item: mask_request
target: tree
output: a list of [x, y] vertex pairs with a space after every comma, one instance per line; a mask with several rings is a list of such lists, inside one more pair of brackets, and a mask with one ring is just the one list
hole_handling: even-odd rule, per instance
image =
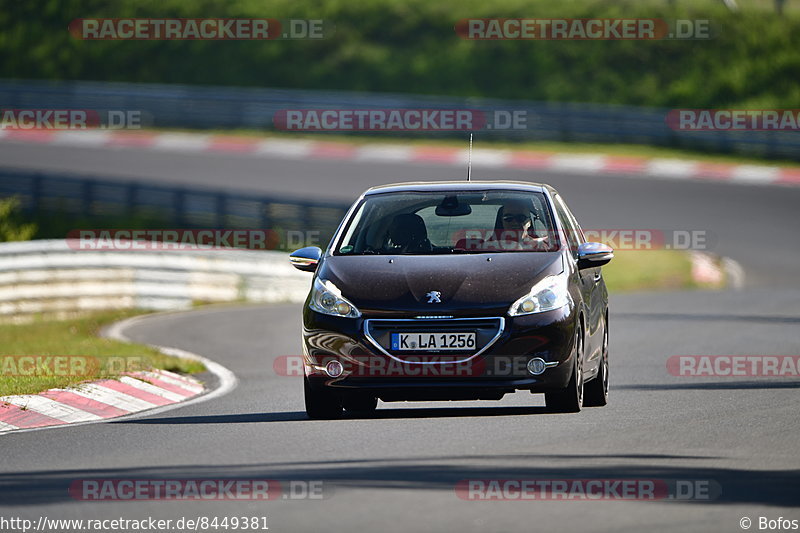
[[33, 237], [37, 230], [37, 225], [34, 223], [25, 223], [21, 221], [21, 215], [19, 209], [20, 203], [18, 198], [14, 197], [0, 199], [0, 242], [19, 241], [29, 240]]

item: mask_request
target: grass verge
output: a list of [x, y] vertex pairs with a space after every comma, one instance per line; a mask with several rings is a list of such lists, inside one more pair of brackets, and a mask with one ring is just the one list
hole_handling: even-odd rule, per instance
[[[118, 376], [123, 371], [145, 367], [157, 368], [184, 373], [197, 373], [205, 370], [203, 363], [164, 355], [149, 347], [137, 344], [125, 343], [98, 337], [101, 327], [144, 312], [125, 310], [93, 313], [65, 320], [55, 320], [40, 318], [25, 324], [0, 324], [0, 395], [34, 394], [52, 388], [60, 388], [80, 382]], [[30, 359], [24, 360], [18, 357], [7, 356], [42, 356], [35, 368], [31, 366]], [[56, 360], [55, 356], [76, 356]]]
[[666, 290], [719, 288], [708, 284], [697, 283], [692, 276], [692, 262], [688, 253], [674, 250], [626, 250], [624, 251], [615, 251], [615, 257], [607, 266], [603, 267], [603, 275], [610, 293], [628, 292], [643, 290]]

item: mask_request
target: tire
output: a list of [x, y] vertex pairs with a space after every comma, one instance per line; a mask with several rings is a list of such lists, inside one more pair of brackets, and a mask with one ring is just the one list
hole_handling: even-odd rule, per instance
[[342, 398], [337, 394], [320, 387], [312, 387], [307, 378], [304, 378], [304, 386], [305, 406], [307, 415], [312, 419], [333, 419], [340, 418], [342, 414]]
[[586, 384], [584, 394], [584, 406], [599, 407], [607, 405], [608, 401], [609, 383], [608, 334], [608, 324], [606, 319], [604, 326], [604, 332], [602, 353], [599, 372], [595, 378]]
[[349, 413], [360, 415], [368, 415], [376, 410], [378, 401], [376, 397], [359, 395], [348, 396], [343, 399], [343, 408]]
[[545, 392], [545, 402], [548, 409], [553, 412], [571, 413], [580, 412], [583, 401], [583, 339], [582, 330], [579, 325], [576, 330], [574, 363], [570, 380], [566, 388], [561, 391]]

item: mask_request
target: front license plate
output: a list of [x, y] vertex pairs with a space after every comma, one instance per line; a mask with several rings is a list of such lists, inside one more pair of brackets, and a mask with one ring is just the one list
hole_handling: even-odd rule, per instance
[[438, 333], [431, 333], [424, 332], [420, 333], [391, 333], [391, 344], [392, 350], [400, 351], [407, 350], [467, 350], [474, 349], [476, 345], [476, 334], [472, 332]]

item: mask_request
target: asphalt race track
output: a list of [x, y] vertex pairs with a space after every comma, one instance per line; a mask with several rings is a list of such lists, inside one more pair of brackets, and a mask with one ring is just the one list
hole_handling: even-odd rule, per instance
[[[758, 529], [759, 517], [800, 519], [800, 460], [797, 449], [800, 378], [673, 377], [665, 365], [671, 355], [800, 355], [800, 290], [798, 238], [800, 188], [759, 186], [546, 173], [483, 170], [477, 166], [474, 177], [547, 181], [561, 191], [584, 227], [706, 230], [714, 237], [711, 250], [741, 262], [747, 276], [742, 291], [611, 295], [611, 399], [607, 408], [587, 408], [578, 414], [547, 414], [541, 397], [518, 393], [498, 402], [381, 404], [375, 417], [313, 422], [305, 418], [300, 378], [277, 375], [272, 367], [275, 357], [300, 353], [299, 305], [223, 306], [145, 319], [125, 332], [136, 341], [172, 346], [204, 355], [234, 371], [240, 382], [235, 390], [221, 398], [152, 415], [99, 424], [6, 435], [0, 441], [0, 515], [30, 518], [107, 518], [265, 516], [271, 531], [737, 531], [744, 516]], [[9, 166], [55, 169], [125, 177], [139, 176], [160, 182], [185, 183], [351, 200], [367, 186], [404, 180], [460, 178], [463, 170], [455, 167], [302, 160], [34, 146], [0, 143], [0, 161]], [[82, 502], [70, 497], [69, 484], [79, 479], [207, 479], [322, 481], [324, 499], [286, 499], [264, 502]], [[455, 485], [464, 479], [647, 479], [671, 486], [709, 487], [709, 497], [652, 501], [473, 501], [460, 498]]]

